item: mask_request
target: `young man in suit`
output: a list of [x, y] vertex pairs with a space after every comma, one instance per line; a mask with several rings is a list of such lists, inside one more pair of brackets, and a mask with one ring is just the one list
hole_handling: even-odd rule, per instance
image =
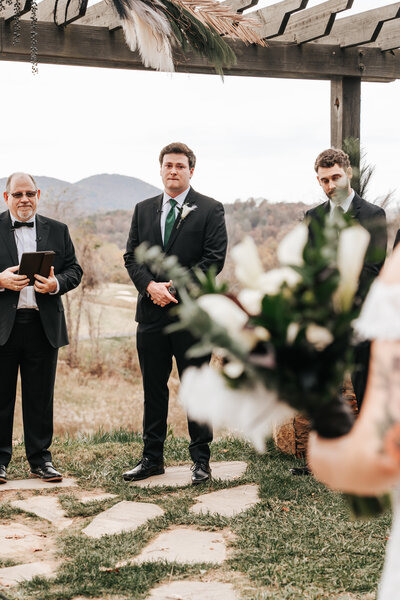
[[[4, 195], [8, 210], [0, 214], [0, 379], [1, 383], [0, 406], [0, 483], [7, 483], [7, 468], [12, 452], [12, 433], [18, 371], [20, 369], [25, 447], [31, 475], [46, 481], [60, 481], [63, 477], [53, 466], [50, 450], [53, 428], [53, 397], [57, 360], [58, 348], [68, 343], [68, 339], [61, 295], [79, 285], [82, 275], [82, 270], [76, 259], [74, 248], [66, 224], [36, 214], [40, 193], [32, 176], [24, 173], [14, 173], [8, 178]], [[23, 274], [18, 274], [22, 253], [49, 250], [55, 251], [54, 264], [47, 278], [36, 274], [34, 286], [29, 285], [29, 279]]]
[[[386, 254], [387, 236], [385, 210], [363, 199], [351, 188], [352, 170], [350, 163], [349, 156], [341, 150], [332, 148], [320, 153], [315, 162], [315, 170], [317, 174], [317, 179], [327, 198], [326, 202], [306, 212], [306, 217], [310, 218], [310, 236], [313, 234], [312, 223], [314, 219], [321, 221], [326, 214], [329, 219], [334, 219], [337, 212], [348, 213], [370, 233], [370, 240], [360, 277], [356, 300], [361, 303], [365, 298], [372, 282], [379, 272], [384, 262]], [[361, 406], [367, 381], [370, 352], [370, 342], [362, 342], [355, 347], [354, 357], [356, 368], [352, 375], [353, 386], [359, 409]]]
[[[136, 466], [122, 475], [126, 481], [133, 481], [164, 473], [163, 448], [166, 435], [169, 394], [167, 384], [172, 366], [172, 356], [176, 359], [179, 375], [190, 365], [199, 366], [210, 358], [187, 359], [186, 352], [194, 342], [191, 336], [186, 330], [167, 334], [164, 328], [173, 321], [170, 310], [178, 301], [171, 289], [172, 281], [166, 281], [162, 273], [153, 273], [147, 267], [137, 264], [134, 250], [143, 242], [163, 247], [165, 255], [176, 255], [181, 265], [189, 269], [196, 267], [205, 272], [212, 266], [220, 273], [226, 257], [227, 239], [223, 204], [198, 193], [190, 185], [196, 162], [195, 154], [183, 143], [173, 143], [163, 148], [159, 158], [164, 191], [161, 195], [140, 202], [135, 207], [125, 255], [125, 265], [132, 280], [139, 292], [136, 313], [137, 327], [137, 348], [143, 381], [144, 393], [143, 439], [144, 445], [142, 458]], [[194, 485], [209, 480], [211, 476], [209, 464], [210, 451], [209, 444], [212, 440], [211, 428], [188, 419], [190, 439], [189, 449], [193, 464], [192, 481]]]

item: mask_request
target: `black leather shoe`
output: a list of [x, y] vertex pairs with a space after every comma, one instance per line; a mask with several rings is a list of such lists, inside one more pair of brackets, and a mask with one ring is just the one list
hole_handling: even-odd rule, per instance
[[211, 480], [211, 471], [209, 463], [199, 462], [195, 462], [191, 469], [192, 469], [192, 475], [191, 479], [192, 481], [192, 485], [196, 485]]
[[31, 466], [30, 471], [30, 476], [39, 478], [44, 481], [51, 482], [58, 482], [62, 481], [62, 475], [56, 470], [51, 462], [46, 462], [39, 466]]
[[157, 463], [152, 462], [149, 458], [143, 457], [141, 461], [132, 469], [122, 474], [124, 481], [135, 481], [142, 480], [154, 475], [159, 475], [164, 473], [165, 471], [163, 462]]
[[5, 465], [0, 465], [0, 484], [3, 484], [7, 482], [7, 469]]
[[290, 471], [291, 474], [297, 476], [306, 476], [311, 475], [311, 471], [310, 470], [307, 466], [302, 466], [304, 467], [299, 467], [291, 468]]

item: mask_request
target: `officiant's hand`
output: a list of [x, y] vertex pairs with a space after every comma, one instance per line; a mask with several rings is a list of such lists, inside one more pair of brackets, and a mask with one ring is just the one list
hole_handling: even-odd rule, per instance
[[38, 274], [35, 274], [35, 279], [34, 290], [37, 292], [42, 294], [55, 292], [57, 289], [57, 280], [54, 274], [54, 267], [51, 267], [50, 273], [48, 279]]
[[174, 303], [178, 303], [178, 301], [167, 289], [172, 285], [172, 281], [166, 282], [159, 282], [151, 281], [148, 286], [147, 290], [153, 303], [159, 306], [163, 307], [167, 305], [172, 302]]
[[20, 275], [15, 272], [19, 270], [19, 265], [15, 265], [17, 266], [10, 267], [6, 269], [0, 273], [0, 288], [5, 288], [14, 291], [20, 291], [29, 284], [29, 279], [24, 275]]

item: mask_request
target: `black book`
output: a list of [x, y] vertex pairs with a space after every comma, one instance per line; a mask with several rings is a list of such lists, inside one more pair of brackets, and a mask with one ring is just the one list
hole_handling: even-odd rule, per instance
[[34, 274], [38, 274], [46, 278], [49, 276], [51, 267], [53, 263], [55, 252], [53, 251], [40, 251], [34, 252], [23, 253], [20, 262], [18, 274], [27, 276], [30, 281], [29, 285], [33, 286], [35, 282]]

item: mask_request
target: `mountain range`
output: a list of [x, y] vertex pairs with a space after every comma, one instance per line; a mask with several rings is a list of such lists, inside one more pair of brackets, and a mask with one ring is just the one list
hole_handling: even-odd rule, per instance
[[[73, 183], [50, 177], [33, 175], [37, 184], [41, 191], [42, 197], [47, 203], [55, 199], [74, 203], [74, 209], [81, 214], [87, 214], [102, 213], [114, 210], [132, 210], [137, 202], [158, 194], [162, 190], [137, 178], [115, 174], [98, 174]], [[6, 178], [0, 178], [0, 190], [5, 190]]]

